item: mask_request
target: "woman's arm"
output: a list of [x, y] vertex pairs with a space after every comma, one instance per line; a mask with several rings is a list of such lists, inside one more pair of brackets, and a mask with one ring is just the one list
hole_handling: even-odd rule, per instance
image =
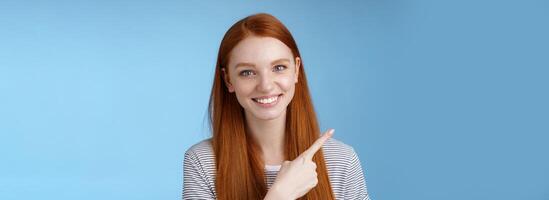
[[196, 155], [192, 150], [185, 152], [184, 165], [184, 169], [183, 176], [184, 174], [183, 189], [183, 200], [200, 199], [211, 199], [211, 200], [215, 199], [214, 194], [212, 194], [212, 189], [208, 185], [205, 177], [205, 172], [199, 168], [200, 164]]

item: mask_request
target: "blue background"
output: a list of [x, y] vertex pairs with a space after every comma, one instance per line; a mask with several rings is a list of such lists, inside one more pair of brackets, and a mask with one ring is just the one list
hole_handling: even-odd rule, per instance
[[378, 200], [419, 199], [425, 200], [490, 199], [549, 199], [549, 97], [548, 92], [549, 58], [549, 7], [547, 1], [427, 1], [393, 1], [369, 0], [352, 2], [282, 1], [242, 2], [170, 1], [0, 1], [0, 199], [181, 199], [183, 153], [191, 145], [209, 136], [206, 113], [217, 50], [223, 34], [233, 23], [250, 14], [265, 11], [276, 16], [289, 27], [300, 47], [322, 129], [336, 128], [335, 138], [353, 146], [359, 154], [366, 175], [370, 196]]

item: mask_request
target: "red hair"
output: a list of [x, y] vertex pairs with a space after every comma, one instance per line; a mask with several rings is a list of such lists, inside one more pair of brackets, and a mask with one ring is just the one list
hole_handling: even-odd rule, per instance
[[[297, 45], [288, 29], [276, 18], [268, 14], [261, 13], [249, 16], [235, 23], [225, 34], [219, 48], [213, 85], [208, 108], [213, 133], [212, 144], [215, 155], [216, 165], [216, 188], [217, 198], [221, 200], [248, 199], [263, 199], [267, 192], [267, 188], [264, 176], [264, 163], [260, 156], [260, 149], [247, 132], [244, 111], [237, 100], [235, 94], [229, 92], [223, 78], [222, 68], [228, 69], [229, 58], [232, 49], [241, 41], [249, 36], [270, 37], [278, 39], [290, 48], [294, 57], [301, 57]], [[319, 136], [320, 131], [307, 84], [303, 63], [299, 69], [299, 80], [295, 86], [295, 94], [287, 108], [285, 131], [285, 160], [293, 160], [312, 145]], [[334, 199], [322, 151], [320, 149], [312, 160], [317, 164], [318, 184], [300, 199]]]

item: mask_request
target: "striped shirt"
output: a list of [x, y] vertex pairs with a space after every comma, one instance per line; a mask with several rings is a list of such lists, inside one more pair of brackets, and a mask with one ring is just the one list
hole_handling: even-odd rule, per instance
[[[323, 151], [331, 186], [336, 199], [352, 199], [369, 200], [366, 184], [361, 165], [357, 155], [353, 148], [335, 139], [331, 138], [323, 144]], [[184, 167], [183, 200], [192, 199], [216, 199], [215, 180], [215, 160], [210, 139], [195, 144], [186, 151], [184, 159]], [[280, 167], [279, 165], [265, 165], [265, 175], [267, 186], [269, 189], [274, 182]]]

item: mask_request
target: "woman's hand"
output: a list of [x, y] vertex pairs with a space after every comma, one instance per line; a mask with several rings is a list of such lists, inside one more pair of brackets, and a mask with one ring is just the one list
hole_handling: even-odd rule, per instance
[[292, 161], [284, 161], [275, 181], [265, 197], [266, 200], [296, 199], [303, 196], [318, 184], [316, 168], [316, 164], [312, 159], [315, 153], [321, 148], [325, 141], [333, 135], [334, 130], [330, 129], [322, 136], [308, 149]]

